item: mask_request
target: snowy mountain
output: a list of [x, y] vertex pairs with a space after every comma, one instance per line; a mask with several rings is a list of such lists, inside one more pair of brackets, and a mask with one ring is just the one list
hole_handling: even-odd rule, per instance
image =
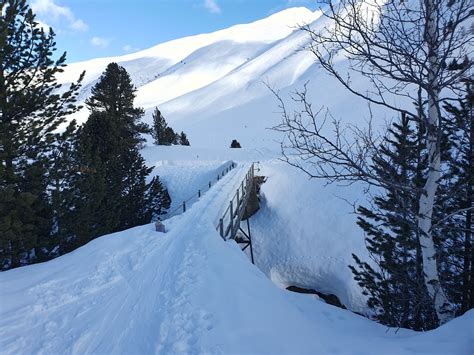
[[[354, 313], [325, 304], [316, 297], [291, 293], [283, 289], [290, 285], [309, 288], [336, 295], [349, 310], [368, 313], [364, 298], [348, 267], [355, 251], [362, 259], [367, 257], [362, 233], [356, 226], [352, 208], [345, 200], [364, 201], [363, 190], [357, 186], [346, 189], [312, 180], [278, 160], [278, 133], [268, 129], [280, 122], [276, 100], [263, 83], [267, 83], [286, 96], [310, 80], [309, 91], [317, 106], [325, 105], [337, 117], [356, 123], [369, 114], [366, 104], [348, 93], [317, 68], [310, 53], [302, 49], [308, 41], [306, 34], [294, 29], [304, 23], [322, 27], [328, 20], [305, 8], [292, 8], [252, 23], [168, 42], [143, 51], [119, 57], [101, 58], [69, 65], [59, 79], [63, 84], [70, 83], [87, 70], [80, 100], [85, 100], [107, 64], [113, 61], [125, 67], [132, 77], [137, 89], [136, 105], [146, 108], [145, 120], [150, 120], [152, 111], [157, 105], [173, 128], [187, 133], [192, 146], [147, 146], [141, 153], [168, 187], [175, 207], [209, 181], [232, 161], [238, 166], [220, 180], [184, 213], [165, 221], [167, 233], [157, 233], [151, 224], [98, 238], [73, 252], [48, 262], [0, 273], [0, 353], [141, 353], [236, 353], [405, 354], [418, 353], [441, 354], [472, 354], [474, 335], [470, 326], [474, 320], [473, 310], [434, 331], [422, 333], [387, 328]], [[261, 209], [251, 220], [255, 266], [233, 241], [224, 242], [216, 231], [217, 221], [251, 163], [256, 161], [259, 175], [268, 177], [261, 191]], [[238, 139], [243, 149], [228, 149], [232, 139]], [[385, 112], [372, 107], [372, 112], [382, 119], [389, 118]], [[83, 122], [88, 116], [84, 108], [76, 117]]]
[[[222, 80], [236, 72], [244, 73], [249, 71], [241, 71], [245, 65], [265, 55], [271, 48], [291, 34], [299, 25], [310, 23], [319, 17], [320, 13], [313, 13], [305, 8], [294, 8], [273, 15], [267, 18], [250, 24], [240, 25], [212, 33], [183, 38], [164, 43], [143, 51], [118, 57], [96, 59], [69, 65], [59, 79], [63, 83], [73, 82], [82, 71], [86, 71], [82, 97], [87, 97], [91, 86], [95, 83], [107, 64], [113, 61], [126, 68], [138, 89], [136, 104], [147, 109], [171, 101]], [[251, 77], [258, 77], [256, 71]], [[274, 64], [266, 63], [267, 68]], [[274, 58], [280, 61], [284, 58]], [[245, 81], [245, 76], [240, 79]]]
[[[248, 24], [234, 26], [217, 32], [184, 38], [164, 43], [143, 51], [118, 57], [96, 59], [69, 65], [59, 79], [61, 83], [73, 82], [84, 69], [86, 74], [81, 96], [84, 100], [108, 63], [114, 61], [125, 67], [132, 77], [137, 89], [136, 105], [146, 108], [146, 121], [150, 122], [152, 109], [158, 105], [167, 120], [178, 130], [185, 130], [194, 146], [207, 147], [227, 147], [232, 139], [239, 138], [244, 147], [267, 147], [274, 148], [279, 136], [267, 129], [278, 123], [277, 102], [264, 83], [286, 94], [302, 87], [304, 83], [309, 82], [311, 96], [318, 99], [316, 103], [331, 109], [334, 115], [343, 117], [358, 111], [367, 118], [369, 113], [366, 103], [347, 94], [333, 94], [341, 91], [341, 87], [318, 69], [311, 54], [302, 48], [308, 43], [308, 36], [297, 29], [300, 24], [311, 24], [314, 29], [327, 23], [320, 11], [312, 12], [305, 8], [293, 8], [272, 15], [265, 19]], [[88, 117], [85, 109], [77, 115], [79, 121], [83, 121]], [[220, 135], [214, 135], [210, 141], [205, 133], [211, 130], [218, 131]]]

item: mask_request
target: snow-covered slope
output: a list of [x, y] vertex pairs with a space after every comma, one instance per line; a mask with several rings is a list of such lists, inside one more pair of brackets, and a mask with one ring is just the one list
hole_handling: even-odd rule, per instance
[[[320, 16], [320, 12], [314, 13], [305, 8], [293, 8], [272, 15], [267, 18], [248, 24], [234, 26], [226, 29], [211, 33], [188, 37], [164, 43], [143, 51], [118, 57], [102, 58], [71, 64], [59, 78], [60, 83], [69, 83], [75, 81], [82, 71], [86, 71], [81, 99], [85, 99], [108, 63], [116, 62], [125, 67], [131, 76], [138, 89], [136, 104], [148, 109], [199, 89], [217, 81], [246, 63], [258, 57], [275, 43], [285, 38], [294, 31], [298, 25], [310, 23]], [[84, 120], [87, 112], [83, 111], [79, 118]]]
[[[264, 83], [282, 92], [284, 97], [309, 81], [309, 92], [318, 107], [324, 105], [337, 117], [361, 119], [370, 115], [365, 102], [342, 91], [340, 86], [318, 69], [311, 54], [303, 48], [309, 43], [307, 34], [297, 29], [298, 25], [309, 23], [315, 29], [325, 26], [328, 20], [319, 11], [313, 12], [305, 8], [293, 8], [272, 15], [265, 19], [248, 24], [235, 26], [212, 33], [188, 37], [164, 43], [143, 51], [118, 57], [96, 59], [69, 65], [60, 77], [60, 82], [67, 83], [74, 81], [84, 69], [86, 74], [80, 98], [84, 101], [108, 63], [114, 61], [125, 67], [130, 74], [137, 88], [136, 105], [146, 108], [145, 121], [151, 122], [151, 114], [155, 106], [159, 106], [166, 119], [177, 130], [185, 130], [193, 145], [212, 148], [228, 146], [230, 140], [236, 138], [246, 147], [266, 147], [275, 149], [279, 135], [268, 129], [279, 122], [277, 102]], [[387, 118], [386, 113], [373, 106], [372, 113], [383, 119]], [[82, 123], [88, 116], [85, 108], [75, 116]], [[212, 133], [212, 139], [208, 139], [208, 132]], [[354, 77], [354, 82], [361, 79]]]
[[[327, 20], [303, 7], [277, 13], [263, 20], [207, 34], [171, 41], [137, 53], [115, 58], [102, 58], [70, 65], [60, 78], [64, 84], [75, 80], [83, 69], [87, 71], [81, 98], [85, 99], [107, 64], [113, 60], [127, 68], [137, 87], [137, 104], [146, 108], [146, 120], [150, 120], [152, 110], [157, 104], [173, 128], [187, 133], [193, 147], [157, 147], [149, 144], [142, 152], [147, 162], [169, 187], [174, 207], [193, 194], [230, 161], [238, 162], [238, 166], [222, 179], [185, 213], [166, 221], [167, 234], [155, 233], [151, 224], [99, 238], [74, 252], [48, 262], [0, 273], [0, 353], [268, 353], [473, 354], [473, 311], [435, 331], [423, 333], [389, 329], [349, 312], [322, 303], [316, 297], [293, 294], [281, 289], [291, 284], [336, 294], [349, 309], [366, 313], [365, 301], [348, 268], [352, 252], [366, 259], [363, 236], [345, 199], [363, 202], [364, 197], [359, 188], [326, 187], [278, 161], [278, 134], [268, 128], [279, 122], [277, 103], [263, 82], [281, 91], [284, 97], [311, 79], [308, 88], [315, 106], [324, 105], [345, 122], [360, 123], [369, 113], [364, 102], [348, 94], [316, 67], [310, 54], [299, 49], [308, 42], [304, 33], [293, 30], [296, 24], [312, 22], [312, 26], [322, 26]], [[224, 242], [214, 230], [220, 209], [227, 204], [248, 164], [258, 160], [259, 174], [269, 177], [262, 187], [261, 209], [251, 220], [256, 266], [252, 264], [233, 242]], [[244, 149], [228, 149], [231, 139], [239, 139]], [[387, 118], [386, 113], [373, 107], [372, 113], [382, 121]], [[88, 115], [84, 110], [77, 115], [83, 121]]]
[[225, 205], [246, 172], [249, 164], [241, 163], [221, 180], [184, 214], [166, 221], [167, 234], [155, 232], [150, 224], [99, 238], [71, 253], [51, 261], [0, 273], [1, 300], [0, 315], [0, 348], [2, 353], [87, 354], [91, 353], [110, 354], [235, 353], [244, 354], [309, 353], [332, 354], [340, 353], [387, 354], [467, 354], [472, 353], [472, 330], [469, 326], [474, 320], [473, 311], [433, 332], [419, 333], [403, 330], [396, 332], [349, 312], [325, 304], [314, 298], [287, 292], [276, 287], [257, 267], [253, 266], [234, 242], [224, 242], [214, 229], [221, 206]]

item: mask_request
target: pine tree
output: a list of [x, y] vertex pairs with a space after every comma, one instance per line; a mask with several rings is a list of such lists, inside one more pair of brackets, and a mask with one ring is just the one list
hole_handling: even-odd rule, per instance
[[144, 160], [141, 156], [137, 147], [134, 147], [124, 154], [122, 161], [122, 171], [125, 172], [123, 184], [124, 184], [122, 194], [123, 196], [122, 201], [123, 207], [121, 210], [122, 215], [120, 219], [121, 222], [119, 228], [124, 229], [147, 223], [151, 221], [148, 215], [147, 201], [146, 199], [149, 187], [146, 183], [146, 179], [152, 170], [154, 168], [147, 168], [145, 164]]
[[186, 146], [190, 146], [190, 143], [188, 139], [187, 138], [186, 134], [183, 132], [181, 132], [179, 139], [180, 144]]
[[438, 255], [442, 271], [442, 280], [456, 314], [461, 314], [474, 307], [474, 295], [473, 244], [472, 239], [473, 223], [472, 216], [474, 205], [474, 148], [473, 105], [474, 99], [473, 80], [469, 78], [466, 82], [466, 96], [460, 99], [457, 104], [450, 103], [445, 106], [448, 115], [443, 123], [443, 129], [445, 143], [443, 152], [447, 163], [444, 167], [442, 179], [434, 217], [434, 222], [437, 227], [436, 231], [438, 251]]
[[167, 127], [165, 130], [164, 135], [162, 142], [163, 145], [174, 145], [178, 144], [178, 137], [174, 131], [171, 127]]
[[151, 130], [151, 134], [154, 139], [154, 144], [159, 145], [190, 145], [188, 140], [183, 131], [181, 134], [177, 134], [171, 127], [169, 127], [165, 119], [157, 107], [156, 107], [152, 115], [153, 123]]
[[231, 143], [230, 148], [241, 148], [241, 146], [239, 142], [235, 139], [233, 139]]
[[162, 145], [167, 143], [165, 133], [168, 126], [165, 119], [157, 107], [156, 107], [152, 115], [153, 123], [151, 134], [154, 139], [154, 143], [157, 145]]
[[76, 122], [72, 121], [65, 131], [57, 134], [57, 142], [53, 145], [50, 159], [52, 163], [52, 167], [49, 173], [49, 177], [51, 182], [50, 189], [52, 208], [52, 213], [53, 223], [49, 243], [44, 246], [45, 259], [56, 257], [61, 255], [68, 251], [69, 238], [72, 231], [68, 230], [68, 226], [71, 225], [71, 221], [74, 217], [72, 212], [74, 207], [73, 203], [74, 189], [73, 183], [78, 172], [77, 163], [74, 156], [75, 146], [77, 139], [77, 129]]
[[149, 186], [146, 197], [146, 205], [147, 207], [146, 218], [148, 222], [155, 221], [168, 210], [171, 204], [171, 199], [167, 190], [163, 185], [160, 180], [158, 176], [155, 176], [150, 183]]
[[[67, 228], [72, 232], [69, 249], [73, 249], [88, 242], [94, 237], [110, 232], [117, 228], [118, 222], [117, 214], [114, 209], [114, 198], [120, 195], [121, 183], [117, 184], [110, 177], [112, 172], [108, 165], [117, 165], [119, 146], [118, 129], [115, 120], [111, 119], [105, 112], [92, 112], [87, 121], [79, 130], [75, 153], [75, 160], [77, 164], [77, 171], [74, 182], [74, 212], [75, 217]], [[108, 194], [112, 195], [110, 199], [106, 198]], [[110, 181], [114, 185], [107, 185]]]
[[142, 133], [149, 133], [148, 127], [139, 122], [144, 112], [141, 108], [134, 108], [135, 89], [127, 72], [115, 63], [110, 63], [101, 78], [92, 91], [92, 96], [86, 102], [91, 112], [88, 120], [79, 131], [77, 147], [77, 160], [80, 170], [77, 179], [75, 222], [75, 244], [81, 245], [98, 236], [150, 222], [151, 216], [148, 205], [150, 198], [150, 191], [156, 187], [145, 182], [152, 169], [147, 167], [140, 151], [143, 142]]
[[101, 77], [99, 81], [92, 89], [91, 96], [85, 103], [91, 112], [104, 112], [111, 117], [114, 117], [118, 122], [120, 131], [118, 132], [121, 140], [131, 140], [125, 144], [135, 145], [137, 143], [142, 143], [146, 140], [142, 136], [142, 134], [151, 132], [149, 126], [140, 121], [145, 111], [141, 108], [135, 108], [133, 105], [136, 90], [127, 71], [116, 63], [110, 63]]
[[406, 116], [402, 116], [400, 123], [394, 123], [384, 144], [380, 147], [380, 151], [373, 161], [374, 170], [382, 180], [387, 182], [384, 193], [375, 197], [372, 208], [359, 207], [358, 225], [366, 232], [366, 244], [373, 263], [370, 264], [361, 260], [353, 254], [356, 266], [350, 266], [356, 280], [368, 297], [368, 305], [373, 311], [377, 320], [389, 326], [417, 329], [431, 329], [437, 325], [437, 320], [420, 271], [421, 265], [416, 219], [418, 195], [417, 184], [418, 173], [420, 168], [417, 153], [420, 142], [412, 129]]
[[74, 105], [83, 75], [62, 94], [57, 94], [55, 90], [60, 87], [56, 80], [56, 75], [62, 71], [65, 65], [65, 53], [56, 60], [51, 59], [55, 50], [54, 32], [45, 33], [35, 20], [35, 17], [25, 0], [1, 0], [0, 11], [2, 15], [0, 19], [0, 146], [0, 267], [4, 269], [32, 262], [41, 250], [40, 241], [47, 241], [52, 228], [52, 210], [48, 187], [50, 183], [47, 172], [51, 170], [51, 161], [48, 157], [57, 137], [54, 132], [64, 122], [66, 117], [77, 109]]

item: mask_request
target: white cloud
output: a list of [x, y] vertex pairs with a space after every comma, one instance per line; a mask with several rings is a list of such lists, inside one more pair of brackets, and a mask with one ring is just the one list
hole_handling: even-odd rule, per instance
[[204, 4], [203, 5], [209, 12], [213, 13], [218, 14], [222, 12], [221, 9], [217, 3], [216, 0], [204, 0]]
[[108, 39], [95, 36], [91, 38], [90, 43], [94, 46], [100, 48], [107, 48], [110, 42]]
[[128, 52], [136, 52], [140, 50], [140, 48], [134, 47], [132, 45], [128, 44], [122, 47], [122, 49], [123, 51]]
[[83, 20], [79, 19], [76, 20], [70, 24], [70, 27], [75, 30], [82, 32], [84, 32], [88, 30], [88, 26]]
[[74, 31], [84, 32], [88, 30], [88, 26], [82, 19], [77, 19], [73, 13], [70, 8], [56, 4], [54, 0], [32, 0], [31, 5], [32, 10], [40, 19], [40, 23], [44, 25], [48, 26], [52, 24], [59, 26], [62, 21], [66, 21], [69, 28]]

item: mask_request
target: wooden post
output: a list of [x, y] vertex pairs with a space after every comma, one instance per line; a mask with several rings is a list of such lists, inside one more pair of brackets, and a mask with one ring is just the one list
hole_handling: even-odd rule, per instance
[[183, 201], [183, 206], [182, 204], [183, 210], [183, 212], [186, 212], [186, 201]]
[[211, 187], [211, 180], [209, 183], [209, 190]]
[[198, 198], [202, 197], [201, 196], [201, 190], [198, 190]]
[[254, 260], [253, 249], [251, 237], [250, 224], [249, 220], [251, 219], [249, 218], [247, 218], [247, 224], [248, 236], [250, 248], [251, 258], [252, 264], [254, 264]]
[[224, 231], [223, 218], [220, 218], [219, 225], [219, 229], [221, 237], [225, 240]]
[[233, 216], [234, 218], [233, 211], [233, 202], [231, 199], [230, 204], [230, 210], [231, 224], [233, 221]]
[[237, 209], [240, 204], [239, 201], [240, 203], [240, 195], [239, 190], [238, 188], [236, 192], [237, 200]]

